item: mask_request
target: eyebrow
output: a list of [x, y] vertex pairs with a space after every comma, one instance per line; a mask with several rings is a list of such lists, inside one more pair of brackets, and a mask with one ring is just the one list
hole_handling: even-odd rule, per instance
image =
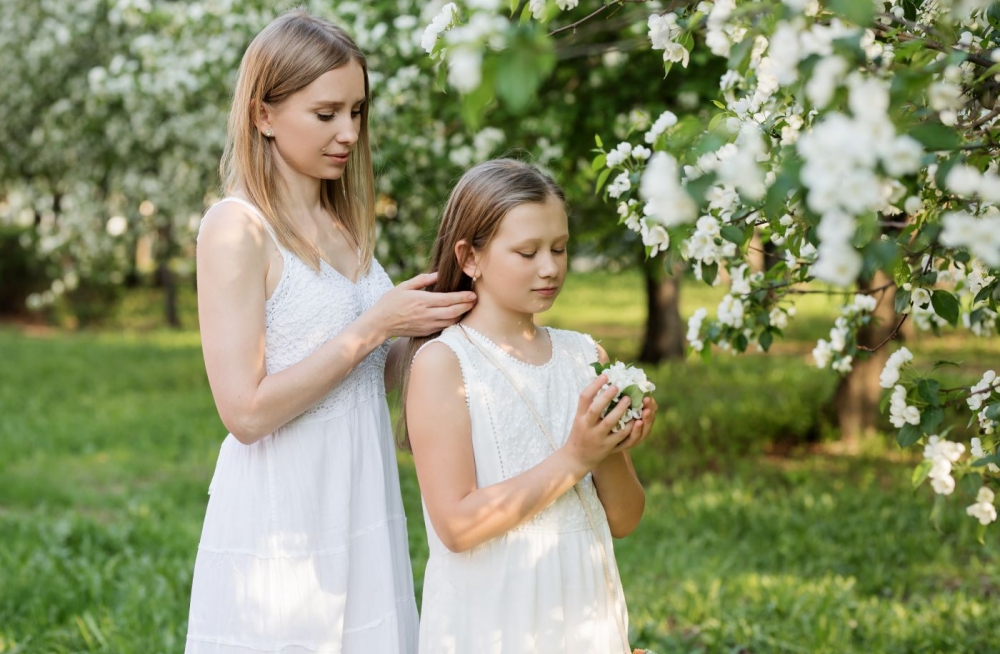
[[[320, 100], [313, 103], [313, 107], [324, 107], [339, 108], [345, 106], [347, 106], [345, 102], [338, 100]], [[368, 98], [363, 98], [354, 102], [351, 106], [356, 106], [365, 104]]]

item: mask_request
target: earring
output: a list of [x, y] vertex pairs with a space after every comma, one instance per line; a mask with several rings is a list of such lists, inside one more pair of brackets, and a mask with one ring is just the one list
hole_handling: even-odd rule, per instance
[[321, 149], [321, 152], [324, 153], [326, 152], [327, 148], [325, 147]]
[[273, 129], [270, 129], [270, 128], [265, 132], [265, 136], [271, 138], [273, 138], [274, 134]]

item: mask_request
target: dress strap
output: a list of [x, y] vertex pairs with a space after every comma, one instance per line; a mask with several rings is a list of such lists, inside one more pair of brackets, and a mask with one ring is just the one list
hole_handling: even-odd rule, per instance
[[272, 240], [281, 252], [285, 252], [272, 227], [262, 212], [255, 205], [248, 201], [235, 196], [227, 196], [217, 202], [215, 206], [224, 202], [235, 202], [250, 210], [257, 218], [261, 224], [268, 233]]

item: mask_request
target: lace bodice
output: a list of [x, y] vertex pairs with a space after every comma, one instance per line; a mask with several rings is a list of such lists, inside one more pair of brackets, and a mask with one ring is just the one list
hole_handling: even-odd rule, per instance
[[[484, 336], [467, 327], [468, 339], [458, 326], [447, 328], [436, 341], [444, 343], [454, 351], [460, 361], [470, 414], [478, 487], [484, 487], [511, 478], [541, 463], [553, 450], [524, 401], [497, 365], [503, 366], [534, 406], [558, 446], [566, 442], [573, 422], [580, 392], [595, 376], [590, 364], [598, 359], [596, 347], [591, 337], [576, 332], [547, 328], [552, 345], [552, 356], [544, 365], [532, 365], [514, 358]], [[590, 529], [587, 517], [575, 493], [569, 491], [532, 519], [511, 531], [535, 531], [558, 532]], [[605, 516], [592, 477], [589, 473], [579, 484], [594, 516]], [[473, 337], [489, 356], [469, 341]]]
[[[393, 285], [381, 265], [374, 258], [367, 273], [353, 283], [325, 262], [321, 262], [321, 268], [318, 273], [279, 243], [266, 220], [254, 206], [238, 198], [227, 198], [223, 201], [236, 201], [253, 211], [271, 236], [282, 255], [283, 265], [280, 280], [265, 305], [266, 370], [268, 374], [276, 373], [302, 360], [340, 332], [378, 301]], [[377, 348], [323, 399], [291, 422], [300, 423], [323, 419], [342, 414], [360, 402], [384, 395], [384, 368], [389, 346], [388, 341]]]

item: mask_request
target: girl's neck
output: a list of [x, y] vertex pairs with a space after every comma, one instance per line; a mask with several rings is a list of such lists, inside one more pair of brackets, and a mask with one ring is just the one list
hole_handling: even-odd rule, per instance
[[474, 308], [460, 321], [499, 344], [514, 346], [520, 343], [532, 343], [539, 337], [540, 330], [534, 322], [534, 314], [515, 312], [497, 306], [489, 302], [487, 298], [481, 297]]

